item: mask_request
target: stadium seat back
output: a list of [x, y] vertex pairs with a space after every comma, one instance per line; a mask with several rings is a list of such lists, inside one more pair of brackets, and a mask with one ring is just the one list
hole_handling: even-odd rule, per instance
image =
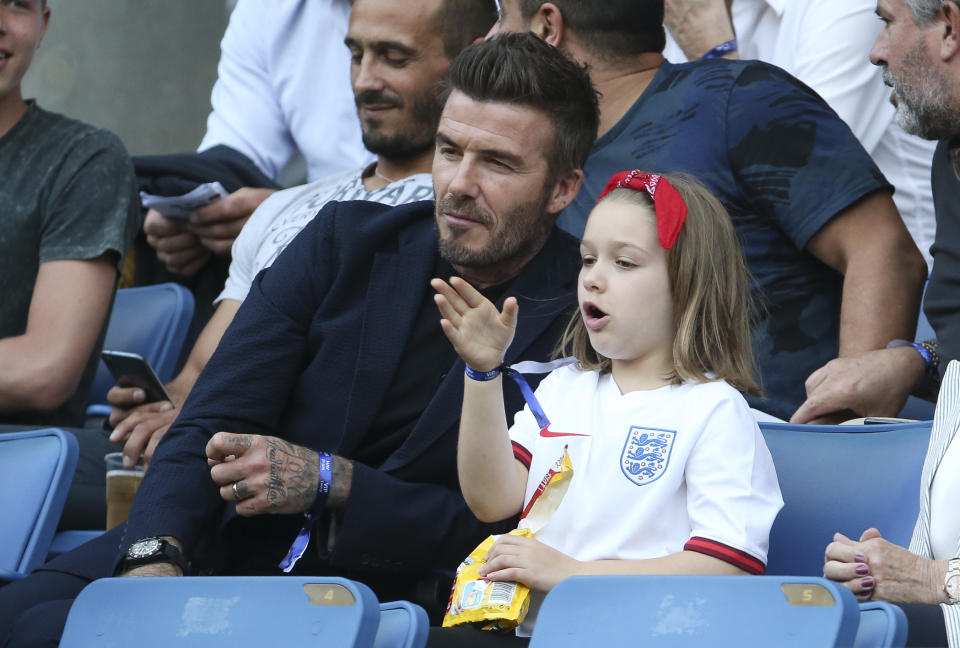
[[642, 646], [646, 648], [727, 647], [826, 647], [852, 645], [857, 630], [859, 610], [855, 598], [846, 588], [821, 578], [758, 576], [631, 575], [627, 576], [577, 576], [562, 581], [547, 594], [539, 611], [530, 648], [581, 648], [585, 646]]
[[891, 603], [879, 601], [871, 601], [860, 604], [860, 623], [853, 648], [903, 648], [906, 643], [908, 627], [907, 619], [903, 610]]
[[930, 434], [931, 422], [852, 426], [832, 426], [761, 423], [760, 427], [774, 460], [785, 505], [776, 518], [771, 532], [767, 574], [822, 575], [825, 548], [837, 531], [857, 540], [866, 528], [876, 526], [887, 540], [902, 546], [908, 546], [919, 511], [920, 476]]
[[429, 621], [425, 610], [418, 605], [405, 601], [395, 601], [380, 604], [380, 618], [376, 636], [372, 648], [422, 648], [426, 645], [429, 629]]
[[[104, 343], [105, 349], [139, 353], [148, 360], [160, 379], [165, 382], [171, 380], [194, 312], [194, 299], [189, 290], [175, 283], [164, 283], [156, 285], [123, 289], [117, 291]], [[102, 405], [106, 403], [106, 393], [116, 382], [101, 360], [88, 400], [91, 404]]]
[[65, 503], [78, 460], [78, 445], [75, 437], [68, 432], [52, 428], [0, 434], [0, 493], [4, 493], [0, 510], [0, 580], [11, 580], [22, 578], [44, 561]]
[[365, 585], [342, 578], [282, 576], [271, 577], [108, 578], [95, 581], [82, 590], [71, 608], [60, 646], [77, 648], [95, 645], [102, 648], [136, 645], [140, 648], [164, 648], [172, 646], [235, 647], [241, 645], [276, 646], [333, 646], [347, 648], [370, 648], [377, 632], [380, 606], [373, 592]]

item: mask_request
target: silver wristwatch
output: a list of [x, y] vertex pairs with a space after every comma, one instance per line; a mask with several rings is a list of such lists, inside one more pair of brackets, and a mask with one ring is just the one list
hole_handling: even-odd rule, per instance
[[960, 557], [949, 559], [947, 570], [944, 579], [944, 591], [950, 604], [953, 605], [960, 603]]

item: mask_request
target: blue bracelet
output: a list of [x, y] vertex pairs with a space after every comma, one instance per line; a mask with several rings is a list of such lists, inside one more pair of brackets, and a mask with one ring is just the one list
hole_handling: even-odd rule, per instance
[[465, 373], [468, 378], [477, 381], [489, 381], [498, 377], [503, 372], [503, 365], [492, 370], [484, 372], [476, 370], [465, 364]]
[[719, 58], [728, 53], [738, 51], [738, 43], [736, 39], [734, 39], [720, 44], [710, 50], [700, 57], [700, 60]]
[[312, 522], [314, 518], [325, 506], [330, 493], [332, 478], [332, 456], [326, 452], [318, 451], [318, 484], [316, 498], [308, 510], [304, 512], [305, 522], [286, 555], [278, 566], [286, 573], [290, 572], [304, 553], [310, 541]]
[[932, 355], [930, 353], [926, 348], [919, 344], [915, 343], [910, 343], [910, 347], [911, 346], [920, 354], [923, 359], [925, 366], [925, 368], [929, 370], [934, 364]]
[[917, 353], [921, 356], [925, 366], [925, 370], [928, 371], [935, 368], [934, 358], [933, 357], [929, 350], [920, 344], [902, 339], [895, 339], [886, 345], [887, 349], [909, 346], [915, 349]]

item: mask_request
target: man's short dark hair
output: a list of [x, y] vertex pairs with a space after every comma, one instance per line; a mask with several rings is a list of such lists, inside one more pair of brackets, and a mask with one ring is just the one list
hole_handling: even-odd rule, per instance
[[444, 44], [444, 53], [449, 60], [453, 60], [462, 50], [480, 37], [485, 36], [496, 22], [498, 17], [495, 0], [445, 0], [432, 17], [434, 31], [441, 36]]
[[586, 69], [530, 32], [503, 34], [465, 49], [453, 62], [441, 90], [441, 103], [445, 103], [453, 89], [478, 102], [502, 102], [536, 109], [544, 113], [554, 124], [555, 140], [553, 150], [546, 154], [551, 173], [555, 177], [584, 166], [596, 139], [599, 125], [598, 99]]
[[[649, 52], [660, 53], [665, 48], [664, 15], [664, 0], [550, 0], [562, 13], [565, 25], [573, 31], [577, 38], [589, 51], [602, 60], [612, 61]], [[530, 20], [545, 0], [519, 0], [520, 13], [525, 21]]]

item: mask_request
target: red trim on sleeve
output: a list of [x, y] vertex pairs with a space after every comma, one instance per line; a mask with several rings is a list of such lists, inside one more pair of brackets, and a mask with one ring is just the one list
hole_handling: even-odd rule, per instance
[[760, 575], [765, 574], [765, 564], [752, 555], [714, 540], [700, 537], [692, 537], [684, 546], [684, 550], [697, 552], [717, 558], [735, 566], [751, 574]]
[[511, 441], [514, 457], [529, 470], [531, 465], [532, 455], [527, 449], [515, 441]]

